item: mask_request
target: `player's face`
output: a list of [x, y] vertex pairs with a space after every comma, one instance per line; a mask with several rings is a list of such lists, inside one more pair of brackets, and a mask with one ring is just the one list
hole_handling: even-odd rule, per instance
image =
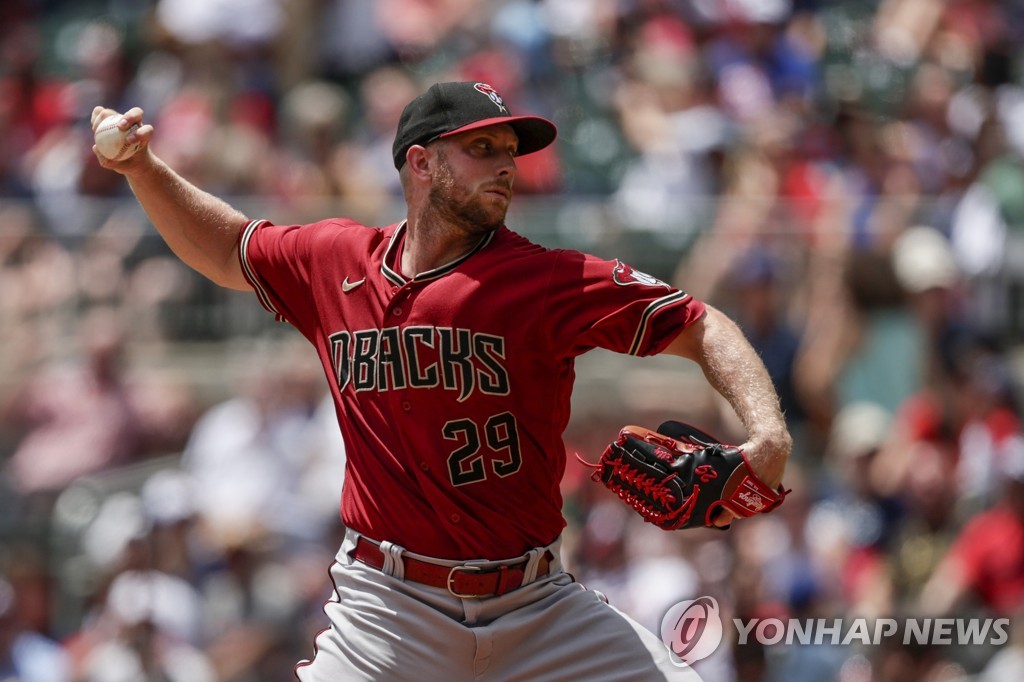
[[509, 125], [496, 125], [447, 138], [436, 149], [437, 165], [430, 192], [430, 201], [433, 209], [471, 231], [481, 233], [495, 230], [502, 226], [512, 197], [512, 187], [516, 172], [515, 157], [518, 144], [517, 137]]

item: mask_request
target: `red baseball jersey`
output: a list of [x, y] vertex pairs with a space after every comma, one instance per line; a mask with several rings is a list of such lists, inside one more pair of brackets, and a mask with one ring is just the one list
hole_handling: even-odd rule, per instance
[[243, 270], [265, 308], [297, 328], [316, 348], [328, 377], [346, 447], [347, 467], [340, 508], [344, 524], [376, 540], [390, 540], [414, 552], [450, 559], [508, 558], [553, 541], [565, 527], [559, 484], [566, 463], [562, 434], [569, 419], [575, 357], [595, 347], [637, 355], [658, 353], [686, 326], [704, 314], [702, 302], [618, 261], [604, 260], [575, 251], [543, 248], [504, 227], [483, 237], [473, 250], [452, 262], [409, 279], [400, 271], [405, 222], [380, 229], [337, 218], [303, 226], [277, 226], [257, 220], [245, 226], [239, 248]]

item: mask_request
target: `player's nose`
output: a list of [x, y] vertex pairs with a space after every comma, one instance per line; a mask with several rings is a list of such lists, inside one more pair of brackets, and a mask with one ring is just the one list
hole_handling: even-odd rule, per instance
[[500, 156], [500, 161], [498, 165], [497, 172], [498, 176], [506, 179], [510, 183], [515, 176], [517, 169], [516, 161], [514, 155], [509, 154]]

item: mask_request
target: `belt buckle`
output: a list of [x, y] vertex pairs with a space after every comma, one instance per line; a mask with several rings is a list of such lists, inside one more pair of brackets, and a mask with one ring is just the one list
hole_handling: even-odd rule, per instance
[[481, 566], [470, 564], [460, 564], [451, 567], [446, 582], [447, 589], [452, 596], [463, 599], [472, 598], [482, 598], [492, 596], [492, 594], [481, 595], [471, 594], [464, 594], [456, 592], [453, 586], [456, 573], [461, 571], [477, 573], [483, 570]]

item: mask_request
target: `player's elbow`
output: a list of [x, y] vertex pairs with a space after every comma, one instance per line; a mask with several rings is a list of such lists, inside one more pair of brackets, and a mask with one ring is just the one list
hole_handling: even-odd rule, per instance
[[222, 269], [214, 272], [201, 273], [217, 285], [224, 288], [240, 291], [251, 291], [252, 287], [242, 273], [241, 270]]
[[775, 452], [777, 457], [781, 460], [783, 464], [788, 460], [792, 452], [793, 446], [793, 439], [791, 434], [784, 424], [781, 431], [773, 437], [771, 449]]
[[197, 256], [194, 252], [191, 258], [181, 257], [181, 260], [198, 273], [218, 286], [239, 291], [248, 291], [253, 289], [242, 272], [241, 266], [235, 258], [212, 259], [208, 253]]
[[779, 466], [784, 466], [792, 451], [793, 445], [792, 437], [785, 427], [779, 428], [759, 428], [757, 434], [751, 434], [749, 441], [757, 445], [759, 451], [765, 459], [769, 459]]

